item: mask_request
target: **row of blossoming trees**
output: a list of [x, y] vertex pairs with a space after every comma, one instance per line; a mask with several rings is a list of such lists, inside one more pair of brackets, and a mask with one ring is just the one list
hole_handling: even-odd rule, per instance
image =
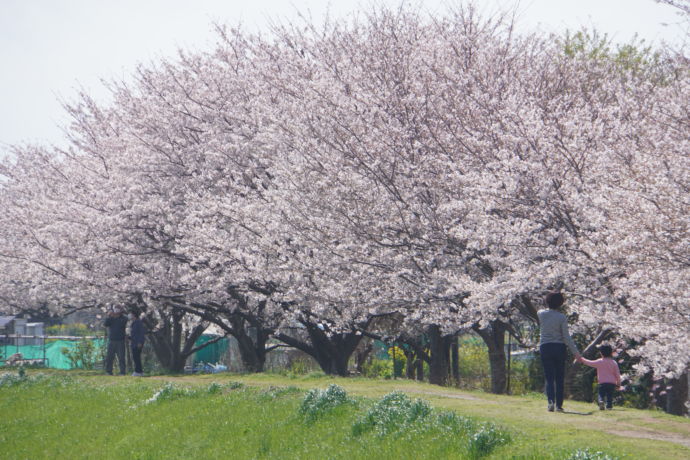
[[687, 59], [668, 56], [663, 74], [582, 53], [567, 53], [551, 37], [516, 35], [508, 21], [479, 19], [471, 9], [433, 18], [406, 8], [374, 10], [343, 23], [275, 27], [269, 37], [219, 27], [217, 47], [208, 52], [180, 52], [178, 57], [139, 67], [130, 81], [109, 83], [113, 101], [105, 105], [84, 94], [70, 106], [69, 147], [16, 146], [0, 171], [0, 306], [7, 310], [43, 305], [57, 312], [118, 304], [145, 309], [169, 368], [180, 369], [202, 330], [211, 322], [237, 339], [245, 366], [258, 372], [276, 341], [309, 352], [328, 373], [346, 374], [348, 360], [363, 336], [393, 338], [430, 363], [430, 380], [440, 384], [448, 371], [448, 344], [457, 331], [474, 329], [488, 344], [495, 392], [505, 390], [505, 332], [525, 342], [516, 325], [534, 317], [544, 291], [562, 288], [579, 320], [575, 326], [595, 340], [635, 340], [640, 369], [671, 377], [684, 374], [690, 361], [690, 318], [688, 220], [690, 201], [690, 84]]

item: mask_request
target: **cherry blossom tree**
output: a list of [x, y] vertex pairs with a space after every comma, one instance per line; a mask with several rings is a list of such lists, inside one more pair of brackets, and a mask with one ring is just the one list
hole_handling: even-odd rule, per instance
[[[688, 60], [677, 59], [666, 78], [579, 53], [568, 53], [551, 37], [516, 34], [509, 19], [481, 19], [472, 8], [460, 8], [443, 17], [431, 17], [403, 6], [396, 10], [375, 8], [346, 22], [276, 26], [268, 37], [219, 27], [219, 41], [211, 52], [181, 52], [177, 58], [140, 67], [130, 82], [111, 82], [112, 104], [101, 106], [85, 95], [68, 109], [74, 121], [67, 131], [72, 146], [60, 151], [31, 147], [16, 149], [16, 161], [3, 164], [0, 200], [7, 209], [0, 232], [0, 297], [4, 306], [46, 302], [56, 310], [133, 302], [150, 310], [159, 323], [182, 324], [190, 344], [202, 326], [212, 322], [237, 339], [247, 368], [261, 371], [271, 337], [311, 354], [327, 373], [347, 374], [347, 362], [363, 336], [382, 337], [391, 330], [377, 330], [378, 318], [396, 319], [396, 336], [409, 342], [430, 365], [432, 383], [445, 382], [451, 343], [458, 331], [473, 329], [488, 345], [494, 393], [506, 391], [505, 333], [523, 340], [516, 323], [535, 320], [540, 297], [550, 288], [566, 291], [579, 329], [593, 331], [594, 344], [613, 333], [640, 341], [641, 369], [676, 376], [687, 370], [688, 313], [687, 190]], [[195, 348], [178, 340], [176, 363]], [[417, 345], [422, 334], [429, 340], [430, 354]]]

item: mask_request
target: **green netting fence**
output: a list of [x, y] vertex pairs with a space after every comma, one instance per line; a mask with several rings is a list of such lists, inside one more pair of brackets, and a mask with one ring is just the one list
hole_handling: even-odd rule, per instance
[[[7, 359], [15, 354], [20, 353], [22, 362], [39, 362], [44, 363], [45, 367], [60, 369], [70, 369], [74, 368], [68, 357], [63, 353], [62, 349], [74, 350], [80, 342], [79, 340], [49, 339], [44, 344], [32, 345], [16, 345], [12, 343], [0, 343], [0, 367], [4, 366]], [[229, 344], [227, 337], [210, 345], [194, 354], [192, 363], [207, 363], [214, 364], [222, 361], [228, 350]], [[195, 343], [195, 347], [218, 337], [214, 335], [202, 335]], [[90, 339], [93, 344], [94, 348], [98, 349], [103, 346], [105, 339]]]
[[[229, 342], [227, 338], [223, 338], [218, 341], [200, 350], [194, 354], [193, 361], [195, 363], [205, 363], [214, 364], [222, 361], [223, 356], [228, 352]], [[217, 336], [209, 334], [204, 334], [195, 341], [195, 346], [203, 345], [205, 343], [217, 337]]]
[[[63, 369], [72, 369], [73, 367], [70, 361], [62, 351], [63, 348], [72, 349], [76, 348], [79, 340], [48, 340], [45, 344], [35, 345], [24, 345], [4, 344], [0, 345], [0, 366], [4, 366], [7, 359], [16, 353], [20, 353], [22, 360], [33, 360], [37, 361], [41, 360], [45, 360], [45, 366], [50, 368]], [[94, 348], [98, 349], [103, 345], [104, 339], [92, 339]]]

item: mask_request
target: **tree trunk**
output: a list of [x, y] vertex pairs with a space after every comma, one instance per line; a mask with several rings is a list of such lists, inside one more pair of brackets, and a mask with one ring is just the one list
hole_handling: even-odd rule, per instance
[[489, 352], [489, 356], [491, 372], [491, 392], [497, 394], [505, 394], [507, 386], [507, 377], [506, 356], [503, 350], [495, 349]]
[[452, 336], [442, 336], [439, 325], [431, 325], [428, 330], [430, 345], [429, 378], [430, 383], [438, 385], [443, 385], [447, 384], [449, 375], [449, 344]]
[[430, 362], [430, 357], [424, 347], [423, 342], [423, 337], [417, 336], [399, 335], [396, 340], [398, 342], [404, 344], [402, 348], [406, 358], [406, 377], [409, 379], [415, 379], [419, 381], [424, 381], [424, 369], [423, 367], [424, 361]]
[[424, 360], [418, 357], [415, 364], [416, 364], [416, 375], [417, 381], [424, 381]]
[[459, 356], [458, 343], [458, 338], [457, 334], [452, 337], [451, 343], [451, 372], [455, 385], [459, 387], [460, 381]]
[[248, 307], [246, 297], [231, 289], [230, 291], [240, 308], [230, 310], [226, 305], [206, 304], [194, 304], [188, 305], [182, 304], [177, 307], [183, 310], [193, 314], [219, 327], [227, 334], [236, 339], [240, 357], [243, 367], [250, 372], [263, 372], [267, 355], [266, 344], [274, 329], [265, 326], [262, 316], [265, 306], [265, 302], [260, 302], [255, 312]]
[[175, 350], [165, 341], [152, 339], [151, 344], [158, 359], [161, 366], [167, 371], [171, 373], [183, 373], [186, 360], [186, 356], [181, 355], [180, 350]]
[[402, 347], [406, 358], [406, 378], [413, 380], [415, 379], [415, 371], [416, 369], [415, 364], [416, 356], [413, 350], [409, 349], [409, 347]]
[[370, 339], [365, 343], [361, 342], [357, 348], [355, 352], [355, 367], [357, 372], [361, 374], [363, 371], [363, 366], [371, 354], [373, 350], [373, 344]]
[[246, 334], [239, 334], [234, 336], [237, 340], [238, 348], [241, 360], [244, 367], [247, 371], [252, 373], [263, 372], [266, 358], [265, 346], [265, 342], [259, 340], [254, 341]]
[[266, 344], [270, 335], [271, 331], [261, 328], [259, 323], [253, 326], [244, 318], [238, 315], [234, 315], [229, 318], [230, 328], [226, 328], [226, 332], [236, 339], [241, 360], [244, 367], [248, 372], [263, 372], [267, 355], [266, 348]]
[[182, 327], [180, 322], [184, 315], [175, 312], [171, 313], [163, 312], [159, 312], [160, 322], [156, 324], [147, 323], [149, 334], [150, 342], [161, 366], [170, 373], [183, 373], [185, 360], [181, 359], [180, 350]]
[[298, 338], [281, 333], [274, 336], [285, 343], [306, 353], [315, 359], [325, 374], [332, 375], [347, 376], [349, 359], [364, 336], [356, 331], [340, 333], [328, 333], [324, 325], [306, 321], [302, 321], [308, 335], [308, 343]]
[[[227, 303], [191, 303], [181, 302], [174, 305], [184, 311], [195, 315], [219, 327], [228, 335], [232, 336], [237, 341], [240, 358], [245, 369], [250, 372], [262, 372], [264, 368], [267, 354], [266, 343], [275, 330], [265, 324], [264, 315], [267, 301], [260, 301], [255, 307], [250, 307], [247, 297], [234, 286], [227, 286], [227, 292], [235, 302]], [[269, 295], [272, 291], [260, 286], [254, 286], [251, 288], [263, 294]]]
[[489, 357], [491, 377], [491, 392], [497, 394], [503, 394], [506, 392], [507, 380], [507, 373], [505, 347], [505, 333], [507, 328], [506, 324], [497, 320], [490, 322], [486, 328], [481, 329], [476, 326], [472, 328], [477, 332], [487, 345]]
[[688, 406], [685, 405], [688, 401], [689, 394], [688, 381], [688, 374], [687, 372], [677, 379], [673, 379], [669, 381], [667, 386], [672, 387], [667, 391], [666, 400], [665, 411], [670, 414], [682, 416], [688, 414]]
[[149, 341], [160, 364], [167, 371], [173, 373], [183, 373], [185, 364], [188, 357], [221, 338], [207, 342], [199, 347], [195, 347], [196, 340], [201, 336], [206, 328], [207, 323], [201, 323], [185, 332], [182, 323], [186, 313], [180, 309], [168, 306], [171, 311], [159, 311], [159, 319], [155, 323], [149, 318], [143, 319], [147, 327]]

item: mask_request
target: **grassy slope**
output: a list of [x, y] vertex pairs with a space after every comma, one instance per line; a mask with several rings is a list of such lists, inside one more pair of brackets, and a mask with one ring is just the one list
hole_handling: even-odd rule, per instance
[[[598, 450], [605, 450], [638, 459], [679, 459], [690, 458], [690, 419], [671, 416], [661, 412], [619, 408], [609, 412], [601, 412], [592, 404], [569, 401], [565, 403], [566, 414], [550, 413], [545, 410], [545, 400], [540, 397], [497, 396], [479, 392], [468, 392], [405, 380], [385, 381], [360, 378], [289, 378], [268, 374], [254, 374], [229, 378], [251, 385], [262, 386], [294, 385], [303, 388], [324, 388], [333, 381], [353, 394], [368, 397], [379, 397], [393, 390], [402, 390], [413, 396], [428, 400], [435, 407], [455, 410], [459, 413], [494, 422], [519, 434], [513, 437], [514, 442], [504, 448], [512, 455], [536, 452], [549, 452], [565, 448], [572, 450], [586, 446]], [[205, 382], [217, 380], [217, 376], [180, 377], [183, 380]], [[501, 458], [507, 452], [499, 453], [495, 458]], [[626, 432], [623, 437], [612, 432]], [[664, 442], [648, 438], [669, 439]]]
[[[273, 375], [226, 375], [152, 378], [140, 379], [83, 375], [80, 390], [59, 386], [48, 388], [44, 385], [0, 389], [0, 449], [3, 458], [102, 457], [156, 458], [195, 457], [218, 458], [420, 458], [418, 445], [437, 450], [428, 454], [427, 458], [452, 458], [457, 451], [450, 440], [433, 435], [428, 439], [352, 439], [348, 430], [357, 414], [353, 407], [343, 413], [305, 428], [296, 415], [299, 397], [288, 396], [265, 402], [247, 393], [233, 392], [226, 395], [182, 399], [133, 409], [129, 408], [151, 396], [164, 380], [192, 386], [238, 381], [256, 387], [293, 386], [304, 388], [323, 388], [334, 381], [356, 396], [377, 397], [397, 389], [430, 401], [435, 407], [453, 409], [460, 413], [495, 422], [511, 431], [514, 442], [495, 452], [491, 458], [546, 458], [546, 453], [565, 452], [587, 447], [635, 459], [655, 458], [674, 459], [690, 458], [690, 448], [681, 444], [690, 440], [690, 420], [654, 412], [623, 409], [601, 413], [589, 404], [569, 402], [565, 410], [592, 415], [547, 413], [541, 398], [507, 397], [465, 392], [406, 381], [377, 381], [365, 379], [299, 378], [294, 379]], [[675, 442], [636, 438], [645, 434], [659, 438], [672, 438]], [[609, 431], [625, 432], [624, 436], [610, 434]]]

